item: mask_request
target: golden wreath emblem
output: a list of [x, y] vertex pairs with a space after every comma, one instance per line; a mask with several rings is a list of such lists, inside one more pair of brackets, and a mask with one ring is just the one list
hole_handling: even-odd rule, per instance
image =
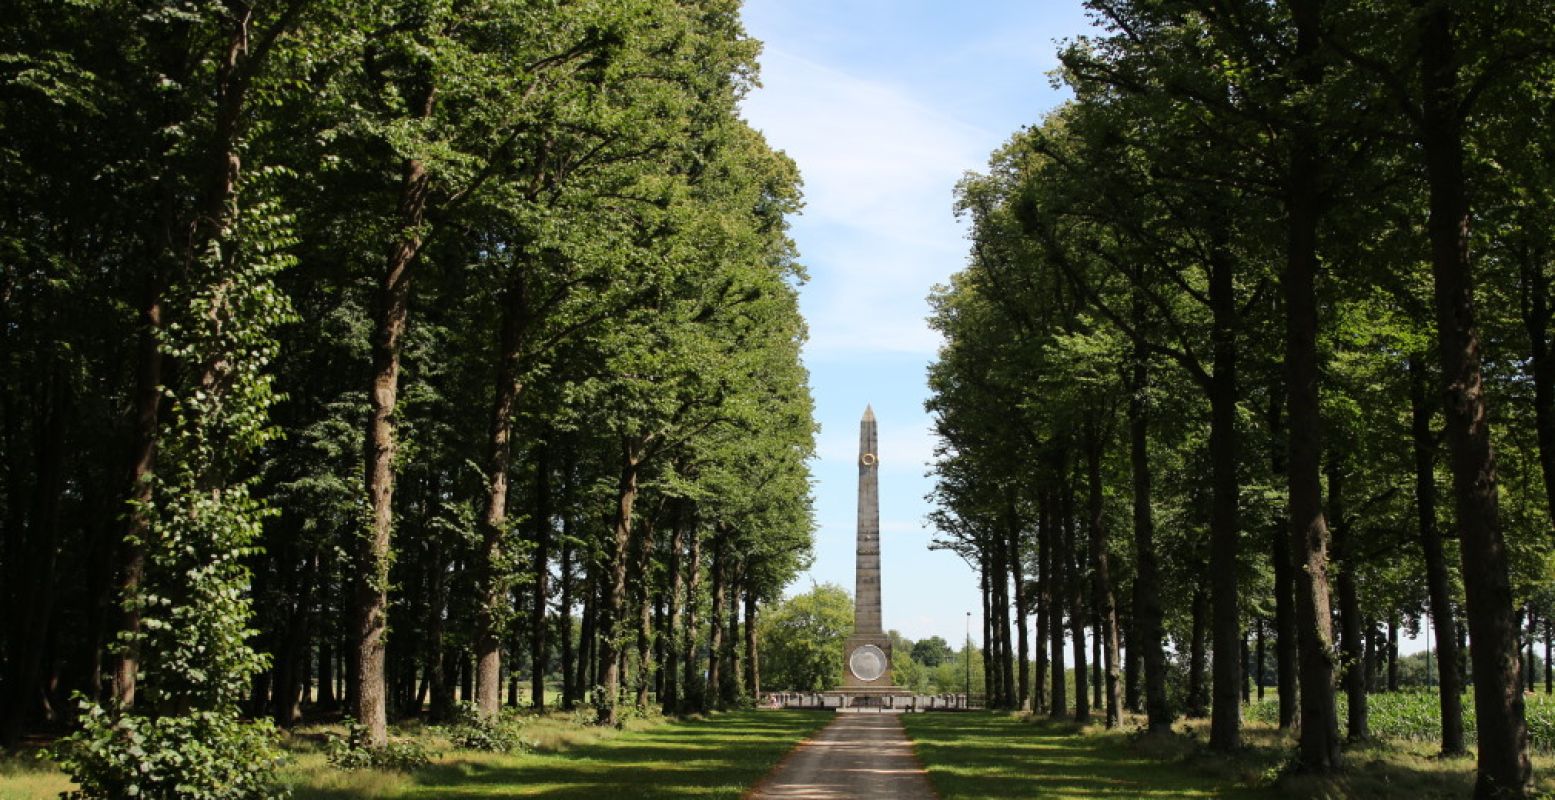
[[875, 466], [878, 462], [878, 457], [872, 453], [864, 453], [861, 457], [861, 463], [865, 466]]

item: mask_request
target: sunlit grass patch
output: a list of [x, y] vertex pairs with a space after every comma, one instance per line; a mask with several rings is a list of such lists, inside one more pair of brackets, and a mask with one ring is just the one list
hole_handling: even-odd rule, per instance
[[31, 800], [35, 798], [56, 798], [62, 793], [73, 789], [74, 785], [52, 762], [38, 758], [33, 750], [26, 750], [15, 753], [0, 753], [0, 800]]

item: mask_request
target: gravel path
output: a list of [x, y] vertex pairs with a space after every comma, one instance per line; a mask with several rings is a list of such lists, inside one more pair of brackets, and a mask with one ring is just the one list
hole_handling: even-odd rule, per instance
[[889, 713], [842, 713], [816, 736], [802, 743], [747, 795], [752, 800], [771, 800], [793, 798], [812, 800], [887, 798], [894, 800], [935, 800], [936, 795], [913, 752], [898, 715]]

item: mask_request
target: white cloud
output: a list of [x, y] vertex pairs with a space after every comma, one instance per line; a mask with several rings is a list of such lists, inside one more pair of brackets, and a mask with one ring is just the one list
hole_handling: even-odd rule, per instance
[[997, 136], [933, 110], [900, 86], [856, 76], [770, 47], [762, 56], [763, 87], [746, 99], [743, 110], [747, 118], [799, 164], [806, 183], [806, 210], [795, 226], [815, 282], [804, 292], [805, 311], [811, 326], [809, 353], [880, 351], [932, 354], [940, 341], [924, 322], [928, 290], [963, 264], [965, 248], [962, 226], [952, 217], [953, 186], [967, 168], [985, 162], [989, 145]]

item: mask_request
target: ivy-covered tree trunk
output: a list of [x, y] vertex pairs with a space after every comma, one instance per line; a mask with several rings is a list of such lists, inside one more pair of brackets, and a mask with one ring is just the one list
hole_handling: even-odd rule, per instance
[[1416, 0], [1420, 28], [1421, 134], [1429, 192], [1429, 233], [1439, 352], [1445, 398], [1444, 413], [1458, 525], [1473, 670], [1478, 750], [1476, 797], [1525, 797], [1531, 792], [1532, 776], [1506, 548], [1500, 524], [1495, 464], [1481, 364], [1481, 346], [1475, 316], [1470, 228], [1471, 217], [1464, 166], [1463, 128], [1465, 111], [1461, 97], [1452, 6], [1445, 3]]

